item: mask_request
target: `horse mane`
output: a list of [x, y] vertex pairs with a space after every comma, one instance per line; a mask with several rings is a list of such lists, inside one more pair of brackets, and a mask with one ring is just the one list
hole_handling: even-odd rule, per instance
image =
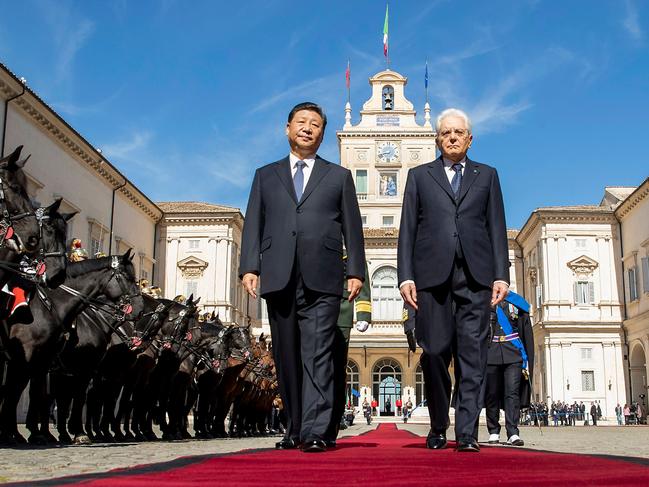
[[96, 258], [75, 262], [69, 262], [66, 269], [67, 276], [72, 278], [81, 276], [87, 273], [99, 270], [110, 268], [112, 257], [110, 256]]

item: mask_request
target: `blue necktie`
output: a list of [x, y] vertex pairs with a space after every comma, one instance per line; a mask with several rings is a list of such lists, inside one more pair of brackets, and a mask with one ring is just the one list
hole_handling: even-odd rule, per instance
[[304, 174], [303, 169], [306, 164], [304, 161], [300, 160], [296, 162], [297, 169], [293, 178], [295, 193], [296, 193], [297, 201], [299, 202], [302, 196], [304, 187]]
[[455, 195], [456, 199], [459, 195], [460, 188], [462, 179], [462, 163], [454, 163], [452, 169], [456, 172], [452, 179], [451, 184], [452, 189]]

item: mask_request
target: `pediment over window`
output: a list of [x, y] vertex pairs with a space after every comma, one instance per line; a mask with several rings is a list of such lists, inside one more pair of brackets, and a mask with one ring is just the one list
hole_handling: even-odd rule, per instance
[[589, 257], [585, 255], [583, 255], [567, 263], [567, 266], [576, 274], [580, 276], [587, 276], [593, 273], [595, 269], [599, 266], [598, 262]]
[[204, 270], [208, 266], [208, 262], [202, 260], [194, 256], [189, 256], [182, 260], [177, 263], [178, 268], [180, 269], [182, 273], [185, 278], [193, 278], [202, 277]]

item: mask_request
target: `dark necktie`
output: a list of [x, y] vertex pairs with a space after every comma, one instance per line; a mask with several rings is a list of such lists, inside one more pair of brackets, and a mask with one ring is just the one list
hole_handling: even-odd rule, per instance
[[459, 194], [462, 178], [462, 163], [455, 163], [451, 168], [456, 172], [452, 179], [451, 184], [452, 189], [456, 198], [460, 195]]
[[304, 185], [304, 174], [303, 169], [306, 164], [304, 161], [300, 160], [296, 162], [297, 169], [293, 178], [295, 193], [296, 193], [297, 201], [299, 202], [303, 193]]

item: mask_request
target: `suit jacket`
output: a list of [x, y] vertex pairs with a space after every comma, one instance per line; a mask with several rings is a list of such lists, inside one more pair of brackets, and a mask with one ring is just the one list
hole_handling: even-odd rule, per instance
[[343, 267], [343, 237], [347, 251], [347, 277], [357, 277], [362, 279], [365, 274], [365, 258], [362, 225], [354, 184], [350, 171], [338, 165], [317, 157], [300, 202], [296, 197], [288, 157], [257, 169], [255, 174], [246, 211], [242, 240], [240, 267], [240, 277], [249, 272], [260, 275], [262, 296], [284, 289], [288, 285], [296, 259], [305, 286], [314, 291], [341, 296], [345, 274]]
[[459, 195], [456, 201], [446, 174], [441, 157], [432, 162], [410, 169], [405, 189], [398, 244], [398, 283], [413, 279], [418, 289], [423, 289], [443, 284], [450, 275], [459, 242], [471, 276], [480, 284], [491, 287], [495, 279], [509, 282], [509, 264], [507, 236], [503, 201], [497, 171], [490, 166], [467, 159]]

